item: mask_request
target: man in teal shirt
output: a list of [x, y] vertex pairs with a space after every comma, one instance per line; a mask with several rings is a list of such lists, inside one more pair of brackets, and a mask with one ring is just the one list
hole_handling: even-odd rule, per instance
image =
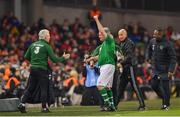
[[88, 61], [94, 60], [95, 61], [97, 60], [100, 67], [100, 75], [97, 82], [97, 86], [100, 93], [103, 98], [105, 107], [104, 110], [107, 111], [115, 111], [114, 103], [113, 100], [113, 96], [111, 88], [112, 88], [113, 79], [115, 68], [116, 59], [115, 48], [115, 41], [110, 33], [109, 29], [102, 26], [102, 25], [99, 21], [98, 17], [96, 16], [94, 16], [94, 18], [96, 22], [99, 32], [99, 38], [103, 43], [95, 50], [97, 51], [98, 49], [98, 56], [91, 57]]
[[40, 84], [41, 99], [42, 107], [42, 112], [49, 112], [49, 110], [46, 105], [47, 101], [48, 83], [49, 79], [48, 78], [48, 58], [50, 58], [50, 60], [56, 63], [58, 62], [62, 62], [70, 57], [70, 54], [66, 54], [64, 53], [62, 57], [59, 57], [55, 55], [50, 45], [49, 46], [50, 36], [49, 31], [46, 29], [44, 29], [40, 31], [38, 35], [39, 35], [39, 40], [31, 44], [26, 53], [25, 54], [25, 59], [29, 61], [31, 65], [30, 70], [30, 74], [27, 88], [23, 96], [22, 97], [21, 102], [18, 106], [18, 109], [21, 111], [19, 112], [26, 113], [25, 104], [29, 98], [31, 98], [32, 95], [37, 85]]

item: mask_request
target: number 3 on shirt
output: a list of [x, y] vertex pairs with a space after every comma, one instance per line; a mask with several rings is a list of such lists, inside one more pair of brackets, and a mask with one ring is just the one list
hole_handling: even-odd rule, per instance
[[34, 53], [37, 54], [39, 53], [40, 47], [35, 47]]

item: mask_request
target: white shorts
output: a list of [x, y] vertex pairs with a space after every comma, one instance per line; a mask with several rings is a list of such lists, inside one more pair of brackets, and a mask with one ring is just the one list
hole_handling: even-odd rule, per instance
[[107, 65], [102, 65], [100, 68], [100, 75], [97, 81], [97, 86], [102, 86], [111, 88], [113, 83], [114, 74], [115, 70], [115, 66], [111, 64], [105, 64]]

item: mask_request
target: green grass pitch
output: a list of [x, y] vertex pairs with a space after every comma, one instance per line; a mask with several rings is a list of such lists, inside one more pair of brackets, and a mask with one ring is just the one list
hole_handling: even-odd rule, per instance
[[54, 108], [50, 108], [51, 112], [52, 113], [41, 113], [40, 110], [42, 109], [38, 108], [29, 108], [27, 109], [28, 113], [22, 114], [19, 112], [0, 112], [0, 116], [180, 116], [180, 98], [172, 98], [171, 101], [171, 106], [169, 110], [168, 111], [162, 110], [160, 110], [161, 100], [158, 99], [154, 100], [148, 100], [146, 101], [147, 109], [144, 111], [138, 111], [137, 109], [138, 105], [138, 101], [128, 101], [120, 102], [119, 104], [119, 108], [117, 112], [100, 112], [98, 106], [69, 106]]

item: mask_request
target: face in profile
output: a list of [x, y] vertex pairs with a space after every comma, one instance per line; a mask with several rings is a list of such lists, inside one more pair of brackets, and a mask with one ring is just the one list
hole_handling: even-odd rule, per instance
[[102, 32], [99, 32], [99, 37], [100, 41], [103, 41], [105, 37]]
[[48, 43], [50, 40], [50, 34], [49, 31], [46, 35], [46, 39]]

